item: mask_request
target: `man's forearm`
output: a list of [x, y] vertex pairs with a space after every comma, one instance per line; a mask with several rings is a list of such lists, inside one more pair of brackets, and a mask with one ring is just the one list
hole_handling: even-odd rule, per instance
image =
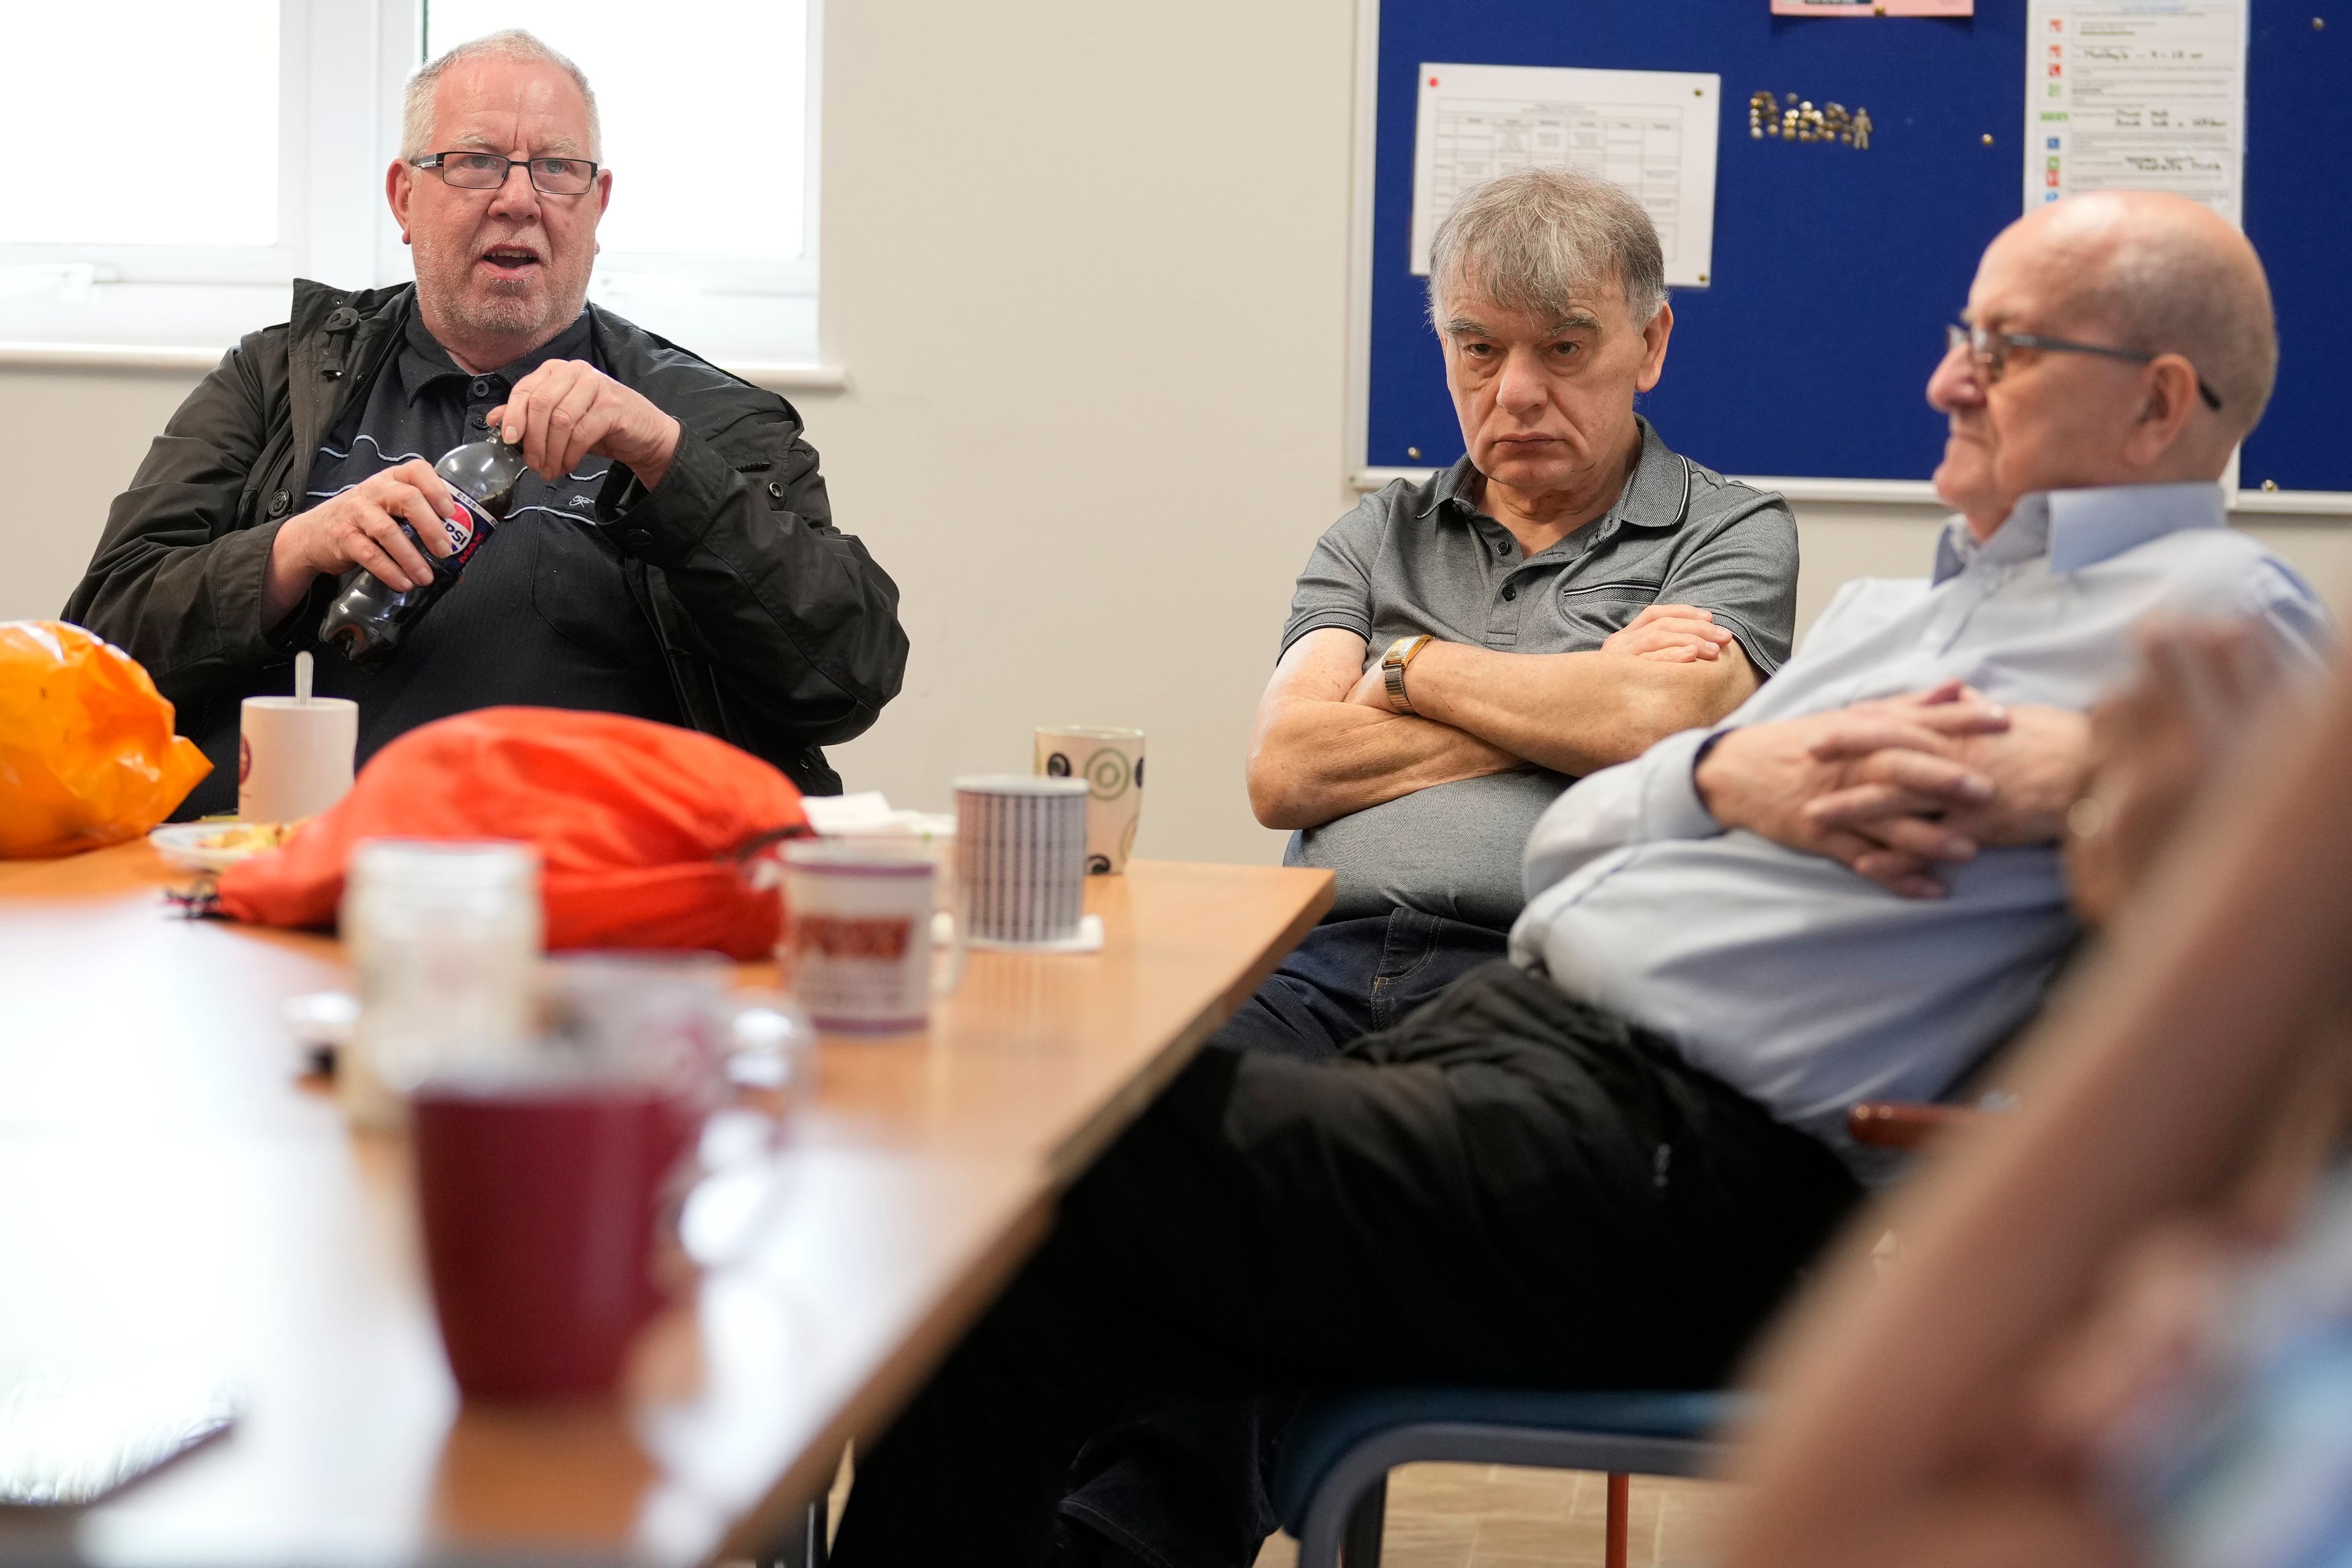
[[1407, 676], [1407, 695], [1415, 711], [1550, 769], [1580, 776], [1638, 756], [1664, 736], [1721, 719], [1748, 697], [1758, 684], [1753, 669], [1734, 642], [1716, 659], [1677, 663], [1597, 651], [1549, 655], [1508, 654], [1459, 644], [1432, 643], [1415, 658]]
[[263, 569], [260, 597], [260, 624], [266, 628], [276, 628], [305, 597], [317, 575], [303, 559], [296, 529], [290, 523], [277, 530]]
[[1302, 700], [1284, 704], [1263, 719], [1252, 749], [1247, 776], [1253, 806], [1261, 824], [1278, 828], [1308, 828], [1433, 785], [1524, 766], [1520, 759], [1460, 730], [1430, 720], [1384, 712], [1355, 702]]

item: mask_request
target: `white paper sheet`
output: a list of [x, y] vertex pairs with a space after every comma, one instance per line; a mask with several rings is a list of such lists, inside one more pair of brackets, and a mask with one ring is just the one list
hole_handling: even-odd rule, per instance
[[2070, 193], [2096, 190], [2166, 190], [2198, 201], [2238, 225], [2242, 220], [2248, 0], [2030, 0], [2025, 124], [2024, 208], [2029, 211]]
[[1705, 286], [1709, 279], [1721, 79], [1715, 74], [1423, 63], [1421, 67], [1412, 237], [1412, 272], [1426, 277], [1433, 232], [1461, 192], [1496, 175], [1528, 166], [1563, 164], [1609, 178], [1636, 195], [1660, 232], [1669, 286]]

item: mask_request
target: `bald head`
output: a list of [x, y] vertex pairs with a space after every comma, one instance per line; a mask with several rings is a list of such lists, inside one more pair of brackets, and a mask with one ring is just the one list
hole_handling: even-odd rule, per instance
[[1986, 250], [1971, 285], [1965, 321], [2011, 343], [2001, 354], [1979, 362], [1963, 338], [1929, 379], [1928, 401], [1949, 419], [1946, 454], [1935, 475], [1937, 490], [1986, 538], [2028, 493], [2065, 489], [2216, 480], [2226, 473], [2236, 445], [2259, 419], [2275, 375], [2277, 347], [2269, 289], [2254, 251], [2231, 226], [2206, 209], [2175, 196], [2142, 193], [2095, 193], [2048, 205], [2009, 226]]
[[1995, 244], [2032, 246], [2062, 283], [2057, 303], [2067, 321], [2100, 341], [2152, 353], [2178, 353], [2187, 358], [2223, 403], [2218, 420], [2233, 444], [2257, 424], [2274, 383], [2277, 361], [2276, 330], [2266, 277], [2252, 244], [2227, 221], [2200, 205], [2168, 194], [2089, 193], [2038, 209], [2011, 226]]

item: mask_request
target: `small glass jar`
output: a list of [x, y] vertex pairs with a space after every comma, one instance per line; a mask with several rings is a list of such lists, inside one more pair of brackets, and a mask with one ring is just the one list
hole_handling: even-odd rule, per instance
[[341, 910], [341, 931], [354, 969], [360, 1008], [353, 1048], [338, 1068], [340, 1092], [348, 1116], [358, 1125], [385, 1128], [400, 1121], [399, 1095], [461, 1053], [488, 1057], [520, 1048], [533, 1032], [538, 960], [544, 946], [539, 855], [531, 846], [508, 842], [381, 840], [363, 841], [352, 851]]

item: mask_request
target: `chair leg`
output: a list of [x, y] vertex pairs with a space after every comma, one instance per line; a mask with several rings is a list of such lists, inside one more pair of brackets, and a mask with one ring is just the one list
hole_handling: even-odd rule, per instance
[[1630, 1475], [1622, 1473], [1609, 1473], [1606, 1478], [1606, 1501], [1604, 1568], [1627, 1568], [1630, 1489]]
[[1350, 1515], [1343, 1541], [1341, 1558], [1343, 1568], [1379, 1568], [1382, 1552], [1387, 1483], [1385, 1475], [1368, 1488], [1359, 1500]]

